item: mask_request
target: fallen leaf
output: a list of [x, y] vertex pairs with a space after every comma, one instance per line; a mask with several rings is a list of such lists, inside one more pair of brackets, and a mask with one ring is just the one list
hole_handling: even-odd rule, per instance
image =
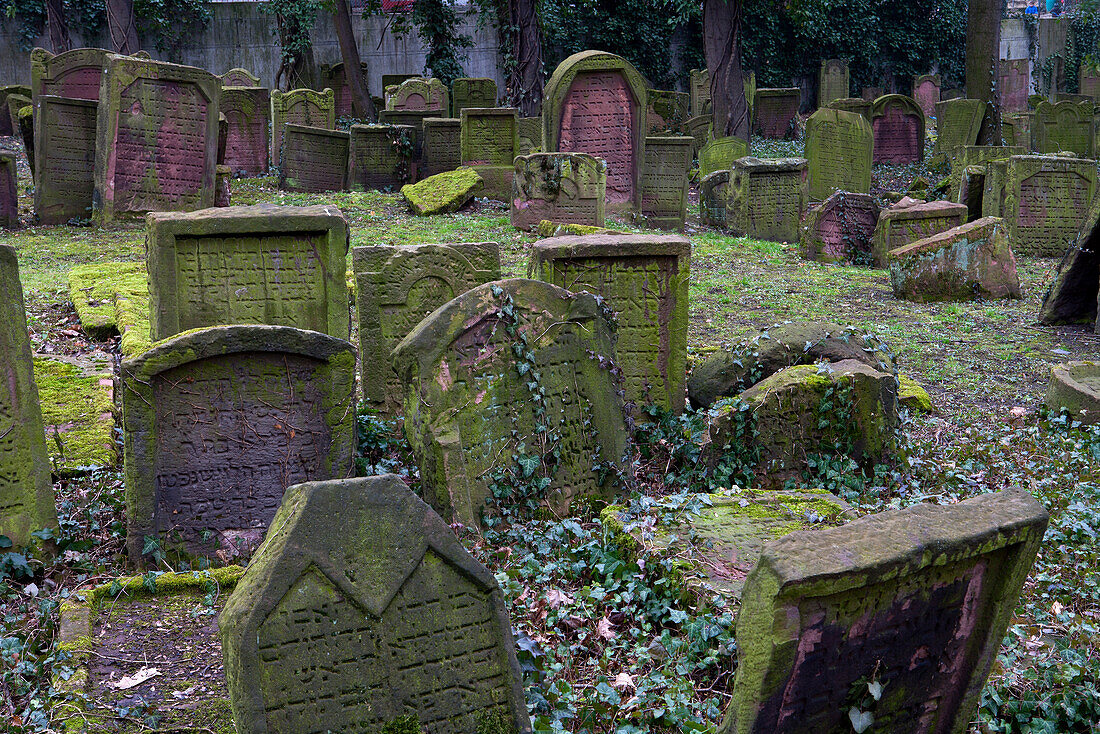
[[126, 690], [137, 686], [149, 680], [154, 677], [159, 676], [160, 672], [158, 668], [153, 667], [151, 668], [142, 668], [133, 675], [124, 677], [117, 682], [113, 684], [113, 687], [119, 690]]
[[605, 639], [610, 640], [616, 638], [618, 634], [612, 630], [612, 625], [610, 621], [607, 617], [604, 617], [598, 622], [596, 631], [599, 636]]
[[631, 676], [625, 672], [620, 672], [615, 678], [611, 685], [615, 688], [627, 688], [634, 689], [636, 686]]
[[547, 603], [551, 608], [556, 609], [565, 604], [571, 604], [574, 600], [567, 594], [557, 589], [551, 589], [546, 595], [546, 599]]

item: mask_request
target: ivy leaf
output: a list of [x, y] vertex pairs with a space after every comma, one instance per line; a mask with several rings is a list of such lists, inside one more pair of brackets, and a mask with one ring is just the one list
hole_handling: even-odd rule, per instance
[[872, 712], [862, 711], [853, 706], [848, 713], [854, 730], [857, 734], [861, 734], [869, 728], [874, 723], [874, 718]]

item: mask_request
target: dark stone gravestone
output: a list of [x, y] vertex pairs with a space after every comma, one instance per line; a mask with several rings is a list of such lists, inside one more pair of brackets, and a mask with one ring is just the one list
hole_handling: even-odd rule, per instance
[[572, 292], [588, 292], [601, 296], [615, 314], [617, 323], [616, 362], [622, 370], [626, 399], [640, 408], [651, 403], [679, 414], [684, 408], [686, 384], [688, 301], [691, 243], [683, 237], [664, 235], [601, 235], [553, 237], [535, 242], [531, 256], [528, 274]]
[[661, 90], [647, 90], [647, 122], [646, 129], [648, 135], [658, 135], [679, 134], [683, 132], [683, 125], [690, 117], [690, 94], [682, 92]]
[[795, 243], [799, 238], [799, 227], [806, 200], [807, 160], [802, 158], [764, 159], [745, 157], [735, 161], [730, 172], [726, 212], [727, 228], [733, 233], [759, 239]]
[[268, 172], [270, 156], [268, 148], [270, 119], [270, 91], [262, 87], [223, 86], [220, 108], [227, 121], [227, 134], [224, 161], [234, 172], [249, 175], [264, 175]]
[[461, 164], [461, 120], [456, 118], [425, 118], [423, 125], [422, 162], [420, 168], [421, 177], [427, 177], [440, 173], [457, 169]]
[[451, 87], [451, 117], [459, 118], [463, 109], [468, 108], [492, 108], [498, 105], [498, 91], [496, 82], [490, 78], [458, 78], [453, 81]]
[[687, 136], [669, 137], [651, 137], [646, 138], [644, 166], [641, 184], [641, 214], [647, 224], [660, 229], [673, 230], [682, 230], [686, 217], [689, 183], [689, 172], [693, 159], [693, 139]]
[[604, 210], [606, 179], [606, 166], [602, 160], [582, 153], [537, 153], [526, 156], [517, 156], [514, 163], [513, 188], [511, 203], [511, 224], [517, 228], [525, 230], [536, 229], [540, 221], [547, 220], [560, 224], [569, 223], [600, 227], [604, 227]]
[[18, 131], [12, 124], [11, 117], [8, 111], [8, 107], [7, 100], [10, 95], [18, 95], [29, 99], [32, 97], [30, 87], [23, 85], [6, 85], [0, 87], [0, 136], [17, 135]]
[[381, 245], [356, 247], [353, 251], [353, 269], [355, 274], [363, 398], [375, 411], [387, 415], [401, 414], [405, 391], [391, 363], [391, 352], [422, 319], [460, 294], [500, 277], [500, 255], [497, 243], [457, 243], [404, 246]]
[[926, 118], [930, 119], [936, 116], [935, 105], [942, 100], [940, 94], [942, 84], [941, 77], [937, 74], [927, 74], [913, 77], [913, 97], [923, 112]]
[[260, 79], [244, 68], [236, 67], [219, 76], [223, 87], [260, 87]]
[[571, 56], [560, 63], [544, 89], [544, 143], [546, 152], [584, 152], [604, 160], [607, 164], [607, 202], [613, 210], [640, 210], [641, 176], [645, 161], [645, 117], [646, 83], [640, 73], [625, 59], [605, 52], [585, 51]]
[[[489, 282], [460, 295], [428, 316], [395, 348], [393, 359], [398, 378], [405, 386], [405, 430], [420, 469], [426, 500], [449, 521], [477, 525], [483, 507], [490, 506], [494, 471], [506, 471], [521, 443], [527, 452], [552, 452], [560, 456], [549, 469], [549, 482], [540, 500], [555, 512], [566, 512], [574, 500], [606, 495], [618, 489], [614, 476], [623, 467], [627, 448], [627, 424], [619, 388], [607, 362], [615, 352], [612, 328], [598, 298], [589, 294], [573, 294], [552, 284], [520, 279]], [[520, 366], [537, 373], [537, 379], [520, 376]]]
[[493, 574], [467, 552], [444, 521], [393, 474], [346, 480], [304, 483], [289, 488], [265, 542], [238, 583], [219, 618], [228, 687], [236, 726], [240, 731], [263, 732], [349, 731], [531, 734], [522, 681], [503, 595]]
[[20, 222], [18, 200], [18, 186], [17, 159], [14, 153], [0, 151], [0, 228], [9, 229], [16, 229], [20, 227]]
[[107, 64], [107, 59], [111, 52], [104, 49], [94, 48], [77, 48], [56, 55], [42, 48], [35, 48], [31, 53], [31, 98], [35, 99], [42, 95], [47, 95], [72, 99], [99, 100], [102, 77]]
[[818, 110], [807, 119], [805, 142], [806, 156], [808, 160], [808, 196], [811, 201], [823, 201], [836, 190], [869, 194], [873, 147], [873, 135], [871, 126], [861, 115], [826, 108]]
[[843, 98], [834, 100], [827, 105], [828, 109], [833, 109], [860, 114], [870, 123], [872, 118], [873, 101], [864, 100], [863, 98]]
[[54, 492], [37, 387], [34, 381], [32, 357], [16, 254], [13, 247], [0, 243], [0, 503], [0, 532], [18, 546], [33, 544], [32, 532], [45, 528], [57, 528]]
[[350, 159], [350, 186], [355, 191], [391, 189], [396, 190], [412, 180], [412, 158], [411, 154], [412, 138], [416, 133], [411, 126], [397, 125], [352, 125], [350, 133], [351, 142]]
[[37, 157], [34, 196], [35, 211], [41, 224], [62, 224], [74, 218], [86, 220], [91, 217], [93, 205], [97, 119], [97, 101], [42, 95], [37, 98], [38, 107], [34, 151]]
[[296, 89], [285, 93], [275, 89], [270, 94], [271, 116], [271, 135], [270, 154], [273, 160], [280, 160], [282, 152], [282, 140], [284, 129], [287, 124], [316, 128], [335, 129], [335, 96], [332, 88], [327, 88], [320, 92], [310, 89]]
[[350, 336], [346, 271], [349, 238], [347, 221], [337, 207], [328, 206], [290, 207], [260, 205], [244, 207], [216, 208], [190, 213], [150, 213], [146, 220], [146, 236], [152, 341], [158, 341], [191, 329], [230, 324], [263, 324], [289, 326], [321, 332], [344, 340]]
[[937, 137], [934, 145], [933, 154], [929, 166], [942, 166], [950, 162], [951, 157], [958, 146], [972, 146], [976, 144], [987, 103], [980, 100], [960, 98], [942, 101], [937, 104]]
[[542, 152], [543, 147], [542, 130], [542, 118], [541, 117], [523, 117], [519, 118], [519, 145], [517, 151], [517, 155], [528, 155], [535, 152]]
[[711, 140], [713, 131], [713, 119], [711, 115], [700, 116], [692, 117], [685, 121], [682, 127], [683, 134], [693, 137], [693, 151], [697, 156], [702, 148]]
[[903, 95], [892, 94], [879, 97], [874, 101], [872, 111], [872, 129], [874, 137], [873, 164], [887, 163], [901, 165], [922, 161], [924, 157], [924, 149], [926, 124], [924, 114], [916, 101]]
[[1030, 92], [1030, 82], [1029, 71], [1030, 59], [1023, 59], [1007, 60], [1001, 59], [999, 63], [998, 78], [1002, 112], [1007, 113], [1021, 112], [1028, 110], [1028, 99]]
[[1089, 97], [1096, 103], [1100, 105], [1100, 68], [1090, 67], [1084, 64], [1080, 67], [1079, 76], [1079, 85], [1080, 93]]
[[[334, 92], [334, 107], [336, 116], [353, 117], [354, 111], [350, 88], [345, 73], [345, 67], [343, 61], [330, 65], [322, 64], [319, 75], [321, 88], [331, 88]], [[361, 61], [361, 77], [364, 91], [370, 89], [367, 80], [368, 73], [366, 63]]]
[[124, 361], [121, 369], [128, 554], [139, 565], [152, 538], [164, 552], [224, 562], [237, 555], [247, 557], [261, 540], [288, 486], [301, 482], [350, 477], [354, 470], [355, 432], [355, 350], [349, 342], [316, 332], [281, 326], [233, 325], [190, 331], [161, 342], [139, 356]]
[[873, 237], [879, 217], [879, 207], [870, 195], [836, 191], [821, 204], [811, 207], [802, 226], [801, 235], [801, 251], [804, 258], [817, 261], [869, 265], [873, 258]]
[[441, 80], [434, 78], [413, 77], [400, 83], [392, 95], [387, 97], [386, 104], [387, 110], [404, 111], [424, 111], [433, 112], [436, 117], [449, 112], [449, 95], [446, 87]]
[[710, 77], [708, 69], [691, 69], [690, 74], [689, 92], [690, 98], [690, 112], [693, 117], [711, 114], [711, 98]]
[[1044, 297], [1038, 320], [1045, 324], [1089, 323], [1096, 327], [1100, 289], [1100, 196], [1094, 196], [1078, 232], [1067, 248], [1050, 287]]
[[1095, 162], [1090, 160], [1048, 156], [1029, 156], [1012, 156], [1008, 159], [1002, 212], [1010, 246], [1017, 255], [1048, 257], [1062, 257], [1076, 239], [1097, 190], [1097, 171]]
[[500, 201], [509, 201], [512, 193], [512, 176], [519, 143], [519, 122], [518, 111], [514, 108], [466, 108], [461, 111], [460, 133], [461, 163], [474, 169], [484, 181], [484, 197]]
[[824, 107], [834, 100], [849, 97], [850, 84], [849, 79], [849, 70], [847, 62], [842, 60], [822, 60], [819, 71], [818, 80], [818, 107]]
[[798, 87], [793, 88], [757, 89], [754, 96], [753, 125], [754, 134], [771, 139], [789, 139], [795, 136], [801, 91]]
[[732, 136], [720, 138], [712, 138], [698, 151], [699, 171], [700, 176], [705, 176], [716, 171], [732, 169], [733, 161], [746, 156], [748, 152], [748, 141]]
[[968, 216], [967, 205], [944, 201], [925, 202], [908, 199], [883, 210], [880, 214], [874, 237], [874, 266], [882, 268], [887, 266], [889, 253], [915, 241], [923, 239], [966, 223]]
[[288, 124], [283, 128], [283, 146], [281, 151], [279, 185], [283, 190], [311, 192], [343, 191], [348, 189], [350, 134], [344, 131]]
[[1043, 101], [1037, 106], [1032, 126], [1032, 149], [1039, 153], [1057, 153], [1063, 151], [1070, 152], [1082, 158], [1092, 158], [1094, 143], [1093, 112], [1094, 106], [1092, 102], [1080, 103], [1065, 101], [1054, 103]]
[[700, 217], [704, 224], [721, 229], [725, 229], [727, 225], [727, 205], [730, 170], [716, 171], [707, 175], [701, 180], [699, 197], [700, 203]]
[[105, 222], [124, 215], [143, 214], [150, 211], [188, 211], [213, 206], [221, 87], [217, 77], [201, 69], [130, 57], [110, 55], [104, 72], [97, 125], [94, 204], [96, 217]]
[[737, 626], [740, 657], [733, 694], [720, 734], [746, 734], [850, 731], [851, 700], [861, 698], [871, 683], [881, 691], [868, 732], [964, 732], [976, 715], [979, 698], [1047, 526], [1047, 512], [1024, 491], [983, 495], [950, 506], [919, 505], [860, 518], [841, 527], [796, 532], [767, 544], [745, 583]]

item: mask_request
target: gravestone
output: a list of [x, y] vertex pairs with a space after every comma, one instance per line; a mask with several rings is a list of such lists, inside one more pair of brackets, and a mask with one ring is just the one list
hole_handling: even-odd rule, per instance
[[0, 228], [9, 229], [16, 229], [20, 227], [20, 222], [18, 200], [18, 184], [17, 159], [15, 154], [0, 150]]
[[7, 100], [10, 95], [16, 95], [31, 99], [31, 93], [30, 87], [23, 85], [6, 85], [0, 87], [0, 136], [17, 135], [18, 131], [12, 124], [11, 116], [8, 112], [8, 107]]
[[696, 117], [711, 114], [711, 94], [710, 75], [708, 69], [691, 69], [690, 74], [690, 111], [692, 116]]
[[350, 133], [350, 187], [356, 191], [390, 189], [395, 190], [412, 181], [411, 139], [416, 134], [411, 126], [399, 125], [352, 125]]
[[[321, 65], [319, 76], [321, 88], [331, 88], [334, 93], [334, 108], [336, 117], [354, 117], [354, 109], [350, 86], [345, 74], [345, 67], [343, 61], [330, 65]], [[361, 78], [364, 91], [369, 94], [368, 70], [365, 62], [361, 62]]]
[[1014, 155], [1027, 155], [1027, 150], [1021, 146], [984, 146], [968, 145], [957, 147], [951, 154], [950, 194], [952, 199], [958, 203], [969, 203], [963, 196], [963, 175], [968, 167], [983, 164], [990, 161], [1004, 160]]
[[627, 401], [641, 407], [652, 404], [679, 414], [685, 405], [688, 312], [689, 308], [688, 281], [690, 270], [691, 243], [683, 237], [664, 235], [613, 235], [559, 236], [534, 243], [528, 274], [572, 292], [584, 291], [601, 296], [614, 313], [617, 323], [616, 362], [622, 370]]
[[827, 105], [828, 109], [833, 109], [861, 114], [870, 124], [872, 117], [873, 101], [864, 100], [863, 98], [843, 98], [834, 100]]
[[517, 156], [514, 162], [513, 185], [510, 213], [512, 226], [529, 231], [537, 228], [540, 221], [547, 220], [560, 224], [577, 224], [599, 227], [604, 227], [604, 210], [606, 179], [606, 165], [602, 160], [582, 153], [537, 153], [526, 156]]
[[39, 96], [47, 95], [72, 99], [99, 100], [102, 78], [110, 52], [104, 49], [94, 48], [77, 48], [56, 55], [42, 48], [35, 48], [31, 53], [31, 98], [36, 100]]
[[451, 117], [460, 118], [461, 111], [466, 108], [492, 108], [498, 105], [498, 91], [496, 82], [490, 78], [457, 78], [452, 82], [450, 99], [451, 103]]
[[1097, 172], [1095, 162], [1090, 160], [1047, 156], [1028, 155], [1009, 157], [1006, 171], [1002, 215], [1005, 221], [1009, 245], [1016, 255], [1048, 257], [1062, 257], [1077, 237], [1097, 188]]
[[858, 193], [870, 193], [873, 144], [872, 126], [860, 115], [826, 108], [818, 110], [809, 117], [806, 127], [805, 148], [808, 165], [808, 196], [811, 201], [822, 201], [837, 190]]
[[162, 551], [223, 562], [236, 555], [248, 556], [262, 538], [287, 487], [301, 482], [349, 477], [354, 472], [355, 430], [355, 352], [350, 343], [321, 333], [282, 326], [232, 325], [189, 331], [154, 345], [151, 349], [122, 363], [121, 371], [128, 552], [132, 560], [140, 565], [150, 536]]
[[1027, 151], [1031, 146], [1031, 131], [1034, 112], [1029, 111], [1002, 115], [1002, 136], [1006, 144], [1023, 147]]
[[753, 108], [753, 133], [762, 137], [774, 139], [789, 139], [794, 137], [796, 130], [796, 122], [800, 104], [801, 90], [796, 87], [770, 89], [766, 88], [756, 89]]
[[892, 94], [879, 97], [873, 102], [872, 117], [872, 128], [874, 139], [873, 164], [887, 163], [901, 165], [923, 161], [924, 155], [926, 122], [923, 112], [914, 99], [902, 95]]
[[519, 123], [518, 110], [514, 108], [467, 108], [461, 111], [461, 164], [473, 168], [484, 181], [483, 195], [487, 198], [502, 201], [509, 201], [512, 193], [512, 176], [519, 143]]
[[703, 147], [709, 142], [712, 137], [713, 129], [713, 117], [710, 115], [691, 117], [683, 123], [683, 134], [693, 137], [693, 151], [697, 155]]
[[802, 226], [800, 243], [803, 258], [823, 262], [849, 263], [859, 265], [871, 264], [873, 257], [873, 237], [879, 217], [879, 207], [870, 195], [836, 191], [821, 204], [811, 207]]
[[517, 151], [517, 155], [529, 155], [532, 153], [543, 151], [542, 128], [542, 118], [541, 117], [523, 117], [519, 118], [519, 145]]
[[764, 159], [745, 157], [735, 161], [730, 172], [726, 213], [727, 227], [732, 233], [770, 241], [795, 242], [799, 240], [799, 227], [806, 200], [807, 160], [802, 158]]
[[881, 87], [864, 87], [862, 90], [862, 98], [867, 101], [872, 102], [885, 94], [885, 90]]
[[5, 113], [9, 127], [14, 131], [13, 134], [19, 136], [22, 132], [19, 119], [21, 110], [32, 105], [32, 99], [19, 93], [10, 93], [5, 98], [6, 106], [4, 110], [0, 110], [0, 113]]
[[1001, 106], [1003, 113], [1025, 112], [1028, 108], [1028, 98], [1031, 92], [1029, 72], [1030, 59], [1021, 59], [1007, 60], [1003, 59], [999, 61], [998, 78]]
[[698, 151], [699, 175], [704, 177], [716, 171], [731, 169], [735, 160], [744, 157], [748, 154], [748, 142], [740, 138], [731, 136], [722, 138], [712, 138]]
[[355, 479], [301, 484], [289, 489], [263, 546], [230, 596], [219, 618], [227, 681], [235, 723], [241, 732], [355, 731], [531, 734], [522, 683], [503, 595], [493, 574], [468, 553], [440, 517], [393, 474]]
[[309, 192], [343, 191], [348, 189], [349, 158], [350, 152], [350, 133], [344, 131], [287, 124], [283, 130], [282, 156], [280, 161], [279, 186], [283, 190]]
[[1081, 95], [1086, 95], [1092, 98], [1095, 103], [1100, 104], [1100, 67], [1092, 67], [1082, 64], [1079, 73], [1079, 87]]
[[933, 155], [929, 162], [929, 166], [942, 166], [948, 164], [957, 146], [972, 146], [976, 144], [987, 103], [980, 100], [960, 98], [942, 101], [937, 104], [937, 136], [934, 146]]
[[422, 321], [393, 351], [393, 365], [405, 389], [405, 430], [422, 476], [424, 498], [449, 522], [477, 525], [483, 507], [490, 506], [493, 472], [507, 471], [517, 450], [544, 456], [548, 451], [561, 456], [548, 468], [550, 482], [536, 498], [555, 512], [566, 512], [573, 501], [617, 491], [616, 471], [623, 467], [628, 443], [624, 406], [607, 360], [615, 353], [612, 327], [596, 296], [572, 293], [551, 284], [520, 279], [494, 281], [457, 296]]
[[349, 338], [348, 294], [345, 273], [349, 242], [348, 225], [340, 210], [332, 206], [287, 207], [268, 205], [216, 208], [190, 213], [150, 213], [146, 219], [146, 241], [152, 341], [158, 341], [195, 328], [234, 324], [264, 324], [290, 326], [317, 331], [342, 339]]
[[1070, 152], [1081, 158], [1089, 158], [1093, 156], [1094, 142], [1093, 114], [1094, 105], [1090, 102], [1084, 104], [1066, 101], [1054, 103], [1043, 101], [1037, 106], [1032, 124], [1032, 149], [1039, 153], [1057, 153], [1063, 151]]
[[649, 226], [669, 230], [682, 230], [685, 222], [688, 198], [689, 174], [693, 159], [693, 139], [687, 136], [669, 137], [651, 137], [646, 137], [644, 165], [641, 186], [641, 215]]
[[700, 217], [704, 224], [721, 229], [725, 229], [727, 225], [727, 205], [730, 170], [712, 172], [704, 177], [699, 184]]
[[1045, 324], [1084, 323], [1096, 324], [1098, 311], [1098, 295], [1100, 291], [1100, 196], [1094, 196], [1081, 228], [1067, 248], [1064, 256], [1058, 267], [1048, 291], [1044, 295], [1039, 314], [1039, 322]]
[[216, 172], [215, 199], [214, 207], [229, 207], [231, 204], [231, 190], [232, 170], [227, 166], [218, 164]]
[[391, 110], [381, 110], [379, 114], [379, 124], [411, 127], [412, 156], [411, 165], [413, 180], [420, 179], [419, 168], [422, 161], [424, 132], [424, 120], [431, 118], [437, 118], [440, 113], [428, 111]]
[[408, 79], [417, 78], [419, 75], [415, 73], [400, 73], [396, 74], [382, 74], [381, 77], [383, 90], [385, 90], [392, 86], [395, 87], [399, 85]]
[[14, 107], [14, 103], [19, 95], [10, 95], [8, 98], [9, 110], [11, 114], [13, 126], [17, 128], [26, 153], [33, 183], [35, 173], [34, 156], [34, 139], [33, 108], [29, 101], [17, 110]]
[[423, 126], [422, 162], [419, 169], [420, 177], [428, 177], [440, 173], [454, 170], [461, 166], [461, 120], [456, 118], [424, 118]]
[[447, 89], [441, 80], [434, 78], [413, 77], [400, 83], [394, 93], [386, 99], [386, 109], [398, 111], [431, 111], [438, 117], [440, 113], [447, 114], [449, 110], [449, 97]]
[[927, 202], [908, 199], [883, 210], [880, 214], [874, 235], [873, 258], [875, 267], [887, 268], [889, 253], [915, 241], [923, 239], [966, 223], [968, 218], [968, 209], [966, 205], [947, 201], [935, 201]]
[[625, 59], [605, 52], [585, 51], [571, 56], [560, 63], [544, 89], [543, 136], [546, 152], [584, 152], [604, 160], [607, 164], [607, 202], [613, 210], [639, 210], [641, 196], [640, 185], [645, 159], [645, 125], [646, 83], [641, 74]]
[[460, 294], [500, 277], [500, 252], [497, 243], [459, 243], [404, 246], [377, 245], [353, 248], [353, 270], [355, 274], [363, 398], [378, 414], [401, 415], [405, 391], [391, 362], [391, 352], [422, 319]]
[[57, 529], [55, 499], [37, 387], [34, 381], [31, 349], [15, 250], [9, 245], [0, 243], [0, 503], [0, 533], [18, 546], [33, 543], [32, 532], [45, 528]]
[[822, 60], [819, 71], [818, 80], [818, 108], [824, 107], [834, 100], [849, 97], [850, 84], [848, 62], [841, 60]]
[[310, 89], [296, 89], [285, 93], [276, 89], [271, 91], [270, 97], [271, 113], [271, 135], [270, 154], [273, 161], [281, 160], [284, 128], [288, 124], [316, 128], [335, 129], [335, 96], [332, 88], [326, 88], [321, 92]]
[[646, 129], [648, 135], [659, 135], [680, 134], [683, 130], [683, 125], [690, 117], [690, 94], [682, 92], [662, 90], [648, 90], [647, 97], [647, 122]]
[[260, 87], [260, 79], [244, 68], [236, 67], [226, 72], [219, 77], [223, 87]]
[[220, 108], [227, 121], [226, 141], [224, 161], [234, 172], [249, 175], [265, 175], [269, 167], [270, 91], [262, 87], [231, 86], [222, 88]]
[[863, 517], [840, 527], [796, 532], [767, 544], [745, 584], [737, 627], [740, 656], [732, 698], [720, 734], [745, 734], [849, 731], [851, 702], [862, 698], [868, 683], [878, 683], [882, 693], [873, 710], [873, 732], [965, 732], [976, 713], [981, 694], [1047, 525], [1047, 512], [1025, 492], [998, 492], [943, 506], [924, 504]]
[[935, 105], [940, 102], [941, 78], [938, 74], [927, 74], [913, 77], [913, 97], [923, 112], [926, 118], [935, 118], [936, 114]]

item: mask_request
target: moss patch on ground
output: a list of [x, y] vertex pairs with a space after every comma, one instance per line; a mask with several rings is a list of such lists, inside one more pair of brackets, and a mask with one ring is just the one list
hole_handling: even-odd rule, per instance
[[86, 374], [75, 365], [50, 358], [36, 357], [34, 361], [34, 374], [39, 393], [46, 433], [47, 447], [54, 469], [63, 474], [95, 467], [112, 467], [117, 465], [118, 459], [114, 437], [115, 426], [112, 378], [110, 374]]

